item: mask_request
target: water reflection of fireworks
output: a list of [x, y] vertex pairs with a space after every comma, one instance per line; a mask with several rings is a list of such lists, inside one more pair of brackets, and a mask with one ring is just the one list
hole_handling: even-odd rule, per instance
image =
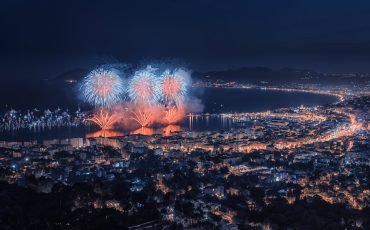
[[93, 115], [91, 118], [87, 119], [87, 120], [92, 122], [99, 126], [102, 130], [112, 129], [114, 124], [118, 121], [120, 117], [118, 115], [103, 111], [103, 109], [101, 109], [99, 113]]
[[146, 136], [152, 135], [154, 134], [154, 130], [150, 128], [142, 127], [138, 129], [131, 132], [130, 133], [130, 134], [139, 135], [137, 134], [144, 135], [148, 135]]
[[164, 128], [163, 129], [163, 135], [166, 136], [170, 136], [173, 134], [171, 133], [179, 132], [181, 131], [181, 127], [177, 125], [169, 125]]
[[91, 138], [106, 137], [104, 138], [115, 137], [124, 136], [124, 133], [119, 132], [110, 130], [100, 130], [93, 133], [90, 133], [86, 134], [86, 138]]

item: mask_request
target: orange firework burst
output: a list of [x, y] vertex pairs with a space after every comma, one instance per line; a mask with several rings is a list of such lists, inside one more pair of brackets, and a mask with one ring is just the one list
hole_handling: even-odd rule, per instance
[[132, 111], [132, 115], [131, 119], [137, 122], [141, 127], [145, 127], [150, 125], [152, 123], [153, 119], [153, 114], [150, 110], [144, 109], [140, 110], [140, 109], [137, 111]]
[[101, 108], [100, 113], [96, 114], [94, 114], [92, 118], [86, 119], [94, 123], [99, 126], [102, 130], [105, 130], [113, 128], [113, 125], [119, 120], [119, 116], [115, 114], [111, 114], [108, 112], [104, 112]]
[[165, 116], [164, 118], [166, 123], [169, 124], [173, 124], [179, 122], [185, 115], [185, 114], [184, 110], [182, 106], [174, 107], [176, 106], [169, 106], [171, 107], [167, 107], [165, 112]]

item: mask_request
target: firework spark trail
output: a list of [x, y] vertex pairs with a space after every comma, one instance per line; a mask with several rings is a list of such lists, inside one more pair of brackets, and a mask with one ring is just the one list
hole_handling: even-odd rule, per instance
[[102, 108], [100, 111], [100, 113], [92, 115], [94, 116], [88, 119], [87, 120], [92, 122], [99, 126], [102, 130], [105, 130], [113, 128], [113, 126], [120, 118], [120, 117], [114, 114], [110, 114], [109, 112], [104, 112]]
[[109, 107], [121, 101], [125, 90], [124, 84], [122, 79], [121, 79], [119, 71], [115, 69], [106, 67], [101, 67], [92, 71], [83, 81], [81, 87], [83, 97], [85, 101], [91, 104], [96, 107]]
[[[191, 80], [190, 73], [180, 68], [178, 69], [166, 70], [159, 75], [157, 69], [153, 68], [149, 65], [147, 67], [137, 71], [134, 74], [129, 80], [127, 86], [125, 80], [121, 78], [121, 73], [116, 69], [111, 66], [104, 66], [92, 71], [83, 81], [80, 89], [84, 100], [100, 110], [87, 120], [98, 125], [104, 130], [113, 128], [114, 125], [119, 123], [124, 126], [131, 126], [128, 122], [130, 120], [134, 121], [142, 127], [146, 127], [157, 124], [174, 124], [180, 121], [184, 117], [189, 105], [192, 101], [188, 100], [188, 90], [191, 84]], [[123, 117], [122, 114], [117, 112], [117, 107], [124, 104], [128, 105], [127, 110], [129, 113], [130, 118]], [[126, 92], [128, 97], [125, 98]], [[124, 99], [130, 100], [125, 102]]]
[[177, 118], [177, 112], [178, 112], [176, 108], [177, 107], [172, 107], [168, 108], [165, 112], [165, 116], [164, 119], [166, 120], [168, 124], [172, 124], [176, 122]]
[[178, 69], [172, 72], [168, 70], [164, 71], [164, 72], [161, 77], [160, 86], [161, 99], [165, 104], [166, 105], [175, 105], [179, 103], [182, 103], [187, 95], [190, 82], [190, 74], [182, 69]]
[[176, 105], [178, 106], [170, 106], [166, 108], [164, 118], [164, 123], [169, 124], [174, 124], [181, 120], [185, 115], [185, 109], [183, 105], [181, 104]]
[[86, 138], [90, 138], [107, 137], [115, 137], [124, 136], [124, 133], [110, 130], [101, 130], [91, 133], [86, 134]]
[[145, 127], [149, 125], [153, 122], [153, 113], [144, 109], [145, 110], [140, 110], [136, 112], [132, 111], [132, 116], [133, 117], [129, 118], [137, 122], [141, 127]]
[[164, 116], [165, 120], [169, 123], [167, 124], [172, 124], [174, 122], [176, 113], [176, 109], [175, 107], [172, 107], [168, 108], [165, 112], [165, 118]]
[[137, 71], [130, 81], [129, 83], [129, 87], [128, 91], [131, 101], [138, 104], [148, 104], [148, 105], [157, 103], [159, 99], [160, 95], [159, 88], [159, 84], [157, 76], [154, 73], [154, 69], [149, 66], [145, 69]]

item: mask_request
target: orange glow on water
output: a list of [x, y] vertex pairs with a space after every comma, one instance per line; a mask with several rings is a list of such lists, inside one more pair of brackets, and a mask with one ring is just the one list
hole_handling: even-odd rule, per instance
[[181, 131], [181, 127], [177, 125], [169, 125], [163, 128], [163, 136], [169, 136], [174, 132], [179, 132]]
[[99, 131], [91, 133], [86, 134], [86, 138], [90, 138], [107, 137], [115, 137], [124, 136], [124, 133], [119, 132], [111, 130], [99, 130]]
[[170, 107], [168, 107], [165, 111], [165, 115], [164, 117], [165, 123], [170, 124], [174, 124], [182, 120], [185, 116], [185, 111], [183, 107], [181, 106], [176, 107], [172, 106]]
[[139, 134], [149, 136], [149, 135], [153, 135], [154, 134], [154, 130], [152, 128], [142, 127], [138, 129], [130, 132], [130, 134], [135, 134], [135, 135]]

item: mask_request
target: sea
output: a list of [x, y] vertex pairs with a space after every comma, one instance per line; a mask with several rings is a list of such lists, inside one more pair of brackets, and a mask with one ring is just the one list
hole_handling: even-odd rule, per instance
[[[283, 108], [297, 107], [302, 105], [308, 107], [329, 104], [338, 100], [333, 96], [299, 92], [289, 92], [252, 89], [230, 88], [193, 88], [190, 93], [192, 100], [196, 101], [197, 110], [205, 113], [214, 114], [236, 112], [258, 112]], [[71, 111], [75, 111], [79, 108], [83, 110], [89, 109], [88, 105], [82, 103], [78, 94], [78, 84], [56, 83], [50, 83], [46, 82], [43, 86], [19, 89], [17, 92], [9, 88], [3, 90], [0, 94], [0, 113], [12, 109], [24, 111], [36, 108], [41, 110], [45, 109], [49, 109], [53, 110], [58, 108]], [[97, 127], [91, 126], [86, 127], [58, 128], [39, 130], [25, 130], [13, 132], [4, 132], [0, 133], [0, 141], [31, 141], [35, 140], [39, 141], [51, 139], [66, 139], [70, 138], [96, 136], [102, 135]], [[147, 134], [161, 133], [167, 135], [175, 131], [185, 130], [196, 131], [226, 131], [236, 127], [234, 123], [219, 116], [208, 115], [208, 116], [187, 117], [179, 124], [174, 126], [164, 127], [157, 127], [154, 129], [119, 131], [120, 135], [136, 133]]]

